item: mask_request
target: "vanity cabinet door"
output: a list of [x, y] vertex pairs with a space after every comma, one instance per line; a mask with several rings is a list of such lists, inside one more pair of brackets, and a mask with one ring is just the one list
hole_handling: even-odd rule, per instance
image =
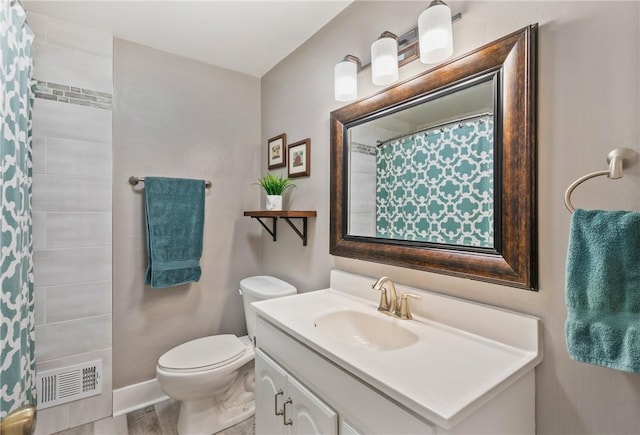
[[337, 435], [337, 424], [338, 420], [337, 413], [328, 406], [313, 393], [290, 376], [287, 379], [288, 393], [292, 403], [287, 403], [286, 415], [289, 419], [289, 414], [291, 409], [291, 434], [298, 434], [313, 435], [317, 434], [332, 435]]
[[316, 434], [331, 435], [338, 435], [337, 425], [338, 419], [336, 412], [260, 350], [255, 349], [256, 409], [255, 413], [256, 421], [256, 433], [262, 435], [312, 435]]
[[286, 426], [284, 425], [283, 412], [284, 401], [286, 400], [285, 393], [287, 375], [285, 371], [258, 349], [255, 349], [255, 383], [256, 387], [255, 396], [255, 409], [256, 433], [263, 435], [284, 435]]
[[359, 431], [355, 428], [349, 423], [343, 419], [341, 419], [340, 424], [340, 429], [339, 431], [341, 435], [364, 435], [364, 433]]

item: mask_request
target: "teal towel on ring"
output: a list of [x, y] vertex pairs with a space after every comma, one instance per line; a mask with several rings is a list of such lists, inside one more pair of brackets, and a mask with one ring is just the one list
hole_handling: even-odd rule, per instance
[[623, 211], [582, 210], [578, 208], [572, 217], [566, 268], [566, 299], [568, 315], [565, 324], [565, 333], [569, 355], [575, 360], [633, 373], [640, 373], [640, 213]]
[[203, 241], [205, 186], [204, 180], [199, 180], [157, 177], [145, 177], [145, 208], [146, 216], [148, 261], [145, 280], [145, 284], [150, 284], [152, 288], [164, 288], [199, 281], [201, 274], [200, 260], [202, 253]]

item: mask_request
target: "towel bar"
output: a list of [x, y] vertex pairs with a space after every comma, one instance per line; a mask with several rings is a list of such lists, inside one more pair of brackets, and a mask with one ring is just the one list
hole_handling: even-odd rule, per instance
[[[129, 183], [133, 186], [137, 185], [138, 183], [143, 182], [145, 181], [145, 177], [132, 176], [130, 177], [129, 178]], [[205, 182], [205, 186], [208, 190], [210, 188], [214, 185], [213, 184], [211, 180], [206, 180]]]
[[571, 202], [571, 195], [576, 187], [585, 181], [598, 176], [606, 175], [612, 179], [620, 179], [623, 175], [623, 168], [631, 166], [637, 161], [637, 153], [629, 148], [616, 148], [609, 153], [607, 157], [607, 161], [609, 164], [609, 169], [594, 172], [584, 175], [573, 182], [566, 190], [564, 199], [566, 207], [572, 214], [575, 210]]

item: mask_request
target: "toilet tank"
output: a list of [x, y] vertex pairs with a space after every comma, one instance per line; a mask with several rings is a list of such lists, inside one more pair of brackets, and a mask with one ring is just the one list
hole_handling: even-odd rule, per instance
[[244, 309], [248, 335], [252, 341], [254, 341], [255, 333], [256, 313], [254, 309], [251, 305], [252, 302], [286, 296], [295, 294], [297, 290], [295, 287], [288, 283], [272, 276], [252, 276], [244, 279], [240, 281], [240, 292], [243, 297]]

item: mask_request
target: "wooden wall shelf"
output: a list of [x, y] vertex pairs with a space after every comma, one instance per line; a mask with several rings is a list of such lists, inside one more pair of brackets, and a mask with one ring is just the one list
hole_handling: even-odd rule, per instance
[[[271, 211], [261, 210], [263, 211], [245, 211], [243, 215], [256, 219], [261, 224], [272, 237], [273, 241], [275, 242], [277, 238], [277, 219], [280, 218], [285, 220], [293, 230], [303, 241], [303, 246], [307, 246], [307, 217], [317, 217], [317, 211], [301, 211], [293, 210]], [[291, 221], [291, 219], [298, 219], [302, 220], [302, 232]], [[271, 228], [261, 220], [264, 218], [268, 218], [272, 219], [272, 224]]]

